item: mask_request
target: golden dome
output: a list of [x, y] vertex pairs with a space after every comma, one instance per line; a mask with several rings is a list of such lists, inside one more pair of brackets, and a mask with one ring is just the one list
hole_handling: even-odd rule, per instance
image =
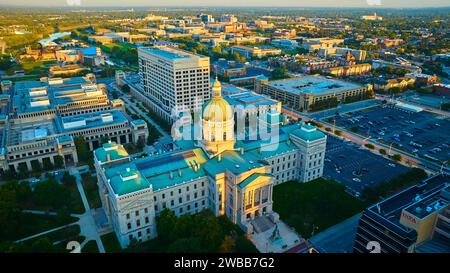
[[212, 87], [213, 94], [213, 98], [204, 104], [202, 113], [203, 115], [203, 120], [208, 121], [213, 121], [222, 122], [230, 120], [234, 118], [232, 108], [226, 100], [222, 98], [221, 93], [221, 86], [220, 82], [216, 79]]

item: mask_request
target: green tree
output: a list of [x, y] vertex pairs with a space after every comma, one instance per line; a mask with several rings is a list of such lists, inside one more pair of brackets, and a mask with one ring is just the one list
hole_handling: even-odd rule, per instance
[[237, 53], [238, 52], [234, 52], [232, 55], [232, 58], [238, 62], [243, 63], [246, 61], [246, 57]]
[[76, 184], [76, 180], [75, 176], [68, 174], [70, 173], [66, 171], [63, 175], [61, 181], [64, 185], [68, 187], [72, 186]]
[[176, 217], [174, 212], [173, 211], [166, 208], [160, 214], [157, 220], [157, 231], [159, 236], [164, 239], [171, 240], [172, 237], [175, 224], [177, 221], [177, 217]]
[[402, 160], [402, 156], [399, 154], [394, 154], [391, 158], [396, 161], [398, 161], [398, 162]]
[[235, 248], [236, 242], [230, 235], [225, 235], [225, 236], [219, 248], [219, 252], [222, 253], [229, 253], [233, 252], [234, 248]]
[[15, 231], [15, 227], [19, 224], [18, 219], [20, 219], [21, 212], [19, 208], [16, 191], [17, 182], [8, 182], [8, 183], [0, 187], [0, 226], [2, 227], [0, 230], [0, 241], [5, 240], [11, 236]]
[[110, 139], [108, 138], [110, 137], [104, 136], [102, 137], [101, 137], [100, 141], [100, 145], [102, 145], [109, 142]]
[[121, 89], [124, 93], [129, 93], [131, 90], [128, 84], [126, 84], [122, 86]]
[[32, 243], [30, 250], [31, 253], [47, 253], [56, 252], [56, 247], [55, 247], [50, 239], [46, 237], [44, 237], [38, 239]]
[[56, 216], [56, 220], [61, 224], [70, 222], [71, 217], [70, 215], [70, 211], [66, 208], [64, 207], [59, 209]]
[[182, 238], [178, 239], [170, 245], [167, 251], [170, 253], [204, 253], [206, 252], [201, 238], [196, 237], [193, 237], [189, 238]]
[[54, 168], [53, 164], [49, 161], [51, 160], [43, 160], [43, 169], [46, 171], [48, 171]]
[[58, 209], [67, 206], [67, 200], [71, 200], [70, 191], [62, 185], [58, 183], [54, 177], [50, 177], [48, 180], [38, 183], [35, 188], [34, 193], [34, 200], [37, 206], [45, 208]]
[[283, 66], [281, 67], [276, 68], [271, 72], [271, 76], [270, 79], [273, 80], [283, 79], [288, 77], [287, 73], [287, 69]]
[[81, 162], [85, 163], [87, 162], [89, 157], [90, 157], [90, 153], [88, 145], [83, 136], [77, 136], [74, 140], [77, 151], [78, 159]]
[[18, 174], [19, 178], [23, 178], [28, 177], [29, 173], [28, 168], [26, 164], [19, 164], [18, 169]]
[[[194, 237], [198, 237], [203, 239], [207, 247], [210, 252], [217, 250], [220, 244], [221, 240], [223, 236], [221, 228], [217, 218], [210, 210], [204, 210], [199, 213], [193, 216], [191, 222], [193, 222], [189, 228], [194, 227], [192, 231]], [[188, 221], [188, 226], [190, 223]]]
[[62, 156], [58, 155], [59, 156], [55, 156], [54, 159], [55, 168], [59, 168], [58, 169], [63, 167], [64, 165], [64, 160]]
[[369, 149], [373, 149], [376, 147], [372, 144], [369, 143], [365, 144], [365, 148], [366, 147]]
[[42, 166], [40, 162], [38, 160], [34, 160], [32, 161], [31, 162], [32, 170], [35, 172], [40, 172], [42, 170]]
[[184, 214], [186, 215], [181, 215], [177, 220], [174, 227], [173, 232], [175, 238], [180, 238], [189, 237], [193, 231], [194, 223], [192, 217], [188, 214]]

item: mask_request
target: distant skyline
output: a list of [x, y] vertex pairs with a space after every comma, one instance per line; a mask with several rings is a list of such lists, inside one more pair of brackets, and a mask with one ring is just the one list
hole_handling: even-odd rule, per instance
[[229, 0], [225, 2], [216, 0], [154, 0], [150, 1], [146, 0], [129, 0], [125, 1], [121, 0], [41, 0], [37, 1], [27, 0], [0, 0], [0, 5], [28, 6], [45, 7], [57, 6], [78, 7], [131, 7], [140, 7], [189, 6], [232, 7], [259, 6], [266, 6], [281, 7], [285, 6], [300, 7], [359, 7], [403, 8], [438, 7], [448, 7], [450, 2], [447, 0], [358, 0], [319, 0], [315, 1], [307, 0], [241, 0]]

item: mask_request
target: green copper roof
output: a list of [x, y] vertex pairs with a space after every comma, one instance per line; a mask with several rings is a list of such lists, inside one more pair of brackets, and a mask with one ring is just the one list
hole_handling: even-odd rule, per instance
[[64, 142], [73, 141], [73, 137], [71, 136], [59, 136], [57, 139], [58, 142], [60, 143]]
[[143, 120], [141, 119], [134, 119], [136, 120], [132, 120], [131, 122], [136, 125], [143, 124], [147, 123]]
[[119, 196], [131, 193], [148, 188], [151, 186], [150, 182], [143, 176], [141, 174], [133, 163], [129, 163], [118, 166], [120, 167], [114, 168], [109, 170], [108, 177], [112, 176], [109, 181], [110, 184], [115, 194], [119, 195]]
[[155, 176], [163, 173], [167, 173], [171, 171], [176, 171], [179, 169], [183, 169], [188, 167], [192, 168], [196, 165], [201, 165], [207, 162], [207, 158], [205, 154], [201, 148], [197, 148], [192, 150], [176, 151], [155, 156], [148, 157], [134, 160], [135, 163], [139, 171], [141, 171], [144, 176], [149, 177]]
[[94, 153], [97, 159], [101, 162], [107, 162], [108, 160], [108, 154], [110, 158], [110, 160], [115, 160], [129, 156], [127, 152], [122, 145], [119, 145], [114, 142], [110, 142], [102, 145], [102, 147], [95, 150]]
[[293, 131], [292, 134], [298, 137], [303, 140], [308, 142], [313, 141], [324, 138], [325, 136], [326, 135], [322, 132], [316, 129], [317, 128], [311, 125], [305, 125], [300, 128]]
[[226, 151], [221, 154], [221, 160], [219, 161], [217, 157], [210, 160], [205, 164], [204, 169], [206, 172], [214, 176], [227, 170], [237, 175], [248, 171], [248, 170], [264, 166], [261, 162], [259, 162], [258, 158], [246, 153], [243, 155], [236, 151]]
[[155, 176], [148, 178], [152, 186], [154, 191], [157, 191], [169, 187], [186, 182], [190, 182], [190, 181], [202, 178], [206, 176], [205, 172], [200, 168], [200, 169], [196, 171], [192, 168], [183, 168], [185, 169], [180, 169], [181, 173], [181, 177], [177, 171], [172, 172], [172, 177], [170, 177], [170, 173], [165, 173]]

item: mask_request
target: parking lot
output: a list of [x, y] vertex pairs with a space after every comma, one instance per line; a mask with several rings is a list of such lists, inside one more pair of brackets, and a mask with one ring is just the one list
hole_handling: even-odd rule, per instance
[[335, 137], [328, 136], [324, 172], [325, 177], [330, 178], [347, 186], [347, 191], [358, 198], [358, 193], [361, 194], [364, 188], [378, 185], [381, 182], [389, 180], [401, 174], [408, 172], [409, 168], [395, 163], [389, 160], [370, 152], [351, 142], [345, 142]]
[[402, 149], [412, 154], [439, 162], [442, 162], [450, 159], [450, 120], [432, 113], [424, 111], [420, 112], [413, 112], [398, 108], [394, 106], [380, 106], [345, 114], [336, 118], [336, 125], [361, 134], [370, 136], [389, 145]]

